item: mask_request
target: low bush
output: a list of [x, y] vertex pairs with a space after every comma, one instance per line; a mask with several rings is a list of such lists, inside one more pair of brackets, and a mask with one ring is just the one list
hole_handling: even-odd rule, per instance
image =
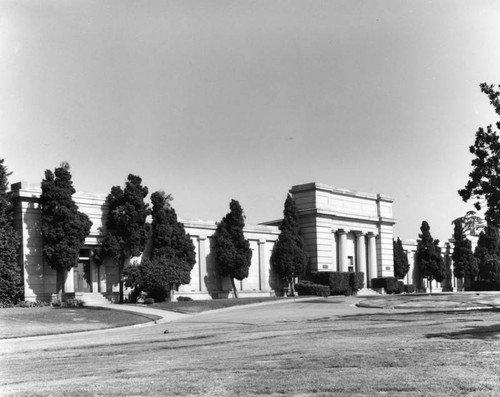
[[156, 302], [165, 302], [167, 298], [169, 295], [168, 290], [162, 286], [152, 286], [148, 292], [148, 297], [152, 298]]
[[20, 301], [16, 304], [12, 304], [11, 302], [0, 302], [0, 308], [15, 308], [13, 307], [25, 308], [43, 307], [51, 305], [50, 304], [50, 303], [42, 301]]
[[144, 304], [151, 304], [155, 303], [155, 300], [153, 298], [149, 297], [145, 299], [144, 300]]
[[330, 288], [326, 285], [318, 284], [308, 281], [301, 281], [295, 285], [295, 290], [299, 296], [312, 295], [327, 297], [330, 295]]
[[70, 298], [65, 301], [65, 306], [69, 307], [73, 307], [75, 308], [84, 306], [84, 302], [82, 300], [75, 298]]
[[178, 298], [177, 296], [177, 301], [192, 301], [194, 300], [190, 297], [179, 296]]
[[364, 287], [364, 272], [316, 272], [309, 275], [310, 280], [315, 283], [329, 286], [331, 295], [350, 295], [358, 291]]
[[405, 284], [404, 287], [404, 292], [407, 293], [414, 293], [416, 290], [415, 286], [412, 284]]
[[387, 294], [398, 294], [404, 292], [404, 282], [400, 281], [394, 277], [378, 277], [371, 280], [372, 284], [372, 288], [384, 288]]

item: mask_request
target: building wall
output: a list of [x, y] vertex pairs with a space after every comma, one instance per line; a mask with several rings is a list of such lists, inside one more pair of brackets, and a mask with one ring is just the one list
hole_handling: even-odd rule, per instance
[[392, 247], [393, 231], [393, 226], [396, 222], [392, 213], [392, 199], [381, 195], [356, 192], [315, 183], [292, 186], [290, 192], [295, 201], [299, 213], [301, 230], [305, 243], [305, 248], [308, 253], [312, 270], [319, 271], [348, 271], [352, 270], [365, 272], [365, 284], [369, 286], [370, 278], [393, 275], [393, 251]]

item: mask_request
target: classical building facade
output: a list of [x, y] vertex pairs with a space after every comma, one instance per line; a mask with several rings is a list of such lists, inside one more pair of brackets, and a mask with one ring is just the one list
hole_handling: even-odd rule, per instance
[[[296, 203], [300, 218], [300, 228], [313, 271], [360, 271], [365, 273], [365, 285], [369, 286], [370, 278], [393, 275], [393, 260], [392, 245], [394, 220], [392, 210], [393, 199], [377, 194], [366, 194], [315, 183], [292, 186], [290, 192]], [[45, 263], [42, 253], [42, 241], [40, 233], [40, 213], [38, 201], [41, 192], [39, 186], [25, 183], [17, 183], [12, 185], [15, 208], [15, 225], [21, 237], [21, 246], [19, 260], [24, 270], [25, 298], [29, 300], [50, 300], [56, 292], [56, 273]], [[118, 269], [114, 262], [101, 259], [98, 254], [99, 245], [106, 218], [106, 195], [77, 192], [73, 197], [80, 210], [88, 215], [93, 223], [90, 235], [86, 238], [78, 265], [65, 275], [65, 292], [79, 294], [91, 293], [104, 295], [115, 300], [119, 289]], [[191, 284], [181, 286], [176, 294], [199, 299], [226, 297], [231, 295], [231, 285], [229, 280], [218, 277], [215, 267], [212, 237], [216, 228], [216, 222], [195, 220], [181, 220], [195, 247], [197, 260], [191, 274]], [[278, 220], [256, 225], [246, 225], [244, 232], [253, 252], [249, 278], [237, 283], [240, 296], [272, 295], [273, 277], [270, 267], [270, 259], [273, 247], [279, 236]]]

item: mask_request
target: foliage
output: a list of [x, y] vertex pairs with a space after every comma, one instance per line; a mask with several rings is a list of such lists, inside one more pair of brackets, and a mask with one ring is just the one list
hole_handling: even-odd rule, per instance
[[452, 254], [452, 258], [454, 265], [454, 276], [458, 278], [462, 278], [466, 276], [476, 276], [478, 272], [477, 262], [472, 251], [470, 240], [466, 238], [464, 226], [461, 219], [454, 220], [454, 232], [453, 236], [454, 242], [454, 250]]
[[75, 192], [73, 185], [69, 164], [64, 162], [53, 172], [46, 170], [44, 179], [41, 184], [42, 193], [39, 200], [41, 211], [41, 229], [43, 244], [43, 255], [52, 269], [56, 270], [59, 276], [59, 294], [63, 287], [62, 276], [63, 272], [68, 270], [77, 265], [80, 251], [90, 231], [92, 224], [88, 216], [79, 210], [72, 197]]
[[394, 264], [394, 276], [399, 279], [404, 279], [408, 272], [410, 267], [406, 253], [403, 247], [402, 242], [399, 237], [397, 240], [393, 242]]
[[416, 290], [414, 285], [412, 284], [405, 284], [404, 287], [404, 292], [407, 293], [414, 293], [415, 291]]
[[272, 270], [283, 282], [283, 284], [288, 285], [293, 289], [293, 282], [296, 277], [302, 276], [305, 272], [307, 264], [307, 255], [303, 249], [303, 240], [299, 233], [299, 228], [298, 215], [294, 200], [288, 194], [284, 204], [284, 209], [283, 213], [284, 217], [279, 228], [281, 232], [273, 248], [270, 260], [270, 265]]
[[[477, 131], [474, 145], [470, 147], [470, 152], [475, 156], [471, 164], [473, 169], [469, 175], [469, 180], [464, 189], [457, 191], [465, 202], [469, 201], [473, 196], [478, 200], [473, 204], [477, 210], [481, 210], [482, 206], [486, 206], [485, 218], [488, 224], [500, 226], [500, 144], [498, 132], [493, 129], [492, 124], [483, 129], [482, 127]], [[480, 86], [482, 92], [487, 95], [497, 114], [500, 115], [500, 91], [497, 91], [493, 85], [482, 83]], [[496, 123], [497, 129], [500, 129], [500, 121]], [[480, 200], [484, 200], [483, 204]]]
[[380, 289], [383, 288], [387, 294], [398, 294], [404, 291], [404, 282], [400, 281], [395, 277], [378, 277], [371, 280], [372, 284], [372, 288]]
[[420, 275], [428, 280], [430, 284], [433, 279], [439, 282], [442, 282], [446, 274], [446, 268], [441, 253], [441, 249], [439, 246], [439, 240], [433, 239], [430, 233], [430, 228], [427, 222], [423, 221], [420, 229], [422, 233], [419, 236], [420, 240], [418, 241], [416, 257]]
[[219, 272], [222, 277], [229, 276], [232, 284], [235, 297], [237, 297], [237, 292], [234, 279], [241, 280], [248, 277], [252, 254], [249, 243], [244, 237], [243, 230], [245, 225], [243, 211], [238, 201], [232, 200], [230, 203], [230, 212], [218, 223], [216, 231], [214, 234], [214, 250]]
[[486, 225], [485, 220], [479, 216], [477, 216], [475, 211], [469, 211], [462, 217], [460, 217], [451, 222], [454, 226], [456, 221], [462, 222], [463, 228], [463, 234], [469, 234], [473, 236], [478, 236], [481, 230], [483, 230]]
[[0, 306], [9, 305], [13, 305], [19, 302], [23, 296], [23, 290], [22, 271], [17, 261], [17, 250], [19, 246], [19, 238], [13, 226], [13, 209], [9, 195], [7, 192], [8, 188], [8, 178], [11, 174], [4, 164], [4, 159], [0, 159]]
[[144, 200], [148, 193], [148, 188], [142, 185], [142, 179], [136, 175], [129, 174], [123, 190], [120, 186], [113, 186], [107, 198], [108, 213], [106, 223], [106, 230], [102, 244], [103, 253], [111, 257], [118, 264], [120, 283], [120, 302], [123, 302], [123, 271], [126, 261], [141, 254], [144, 248], [149, 235], [149, 226], [146, 222], [146, 219], [149, 214], [149, 209]]
[[153, 260], [159, 260], [166, 268], [165, 270], [168, 275], [168, 281], [167, 285], [170, 290], [178, 285], [190, 283], [190, 275], [196, 260], [195, 248], [189, 236], [185, 231], [183, 223], [178, 222], [175, 210], [169, 204], [171, 197], [160, 191], [152, 194], [151, 198], [153, 207], [152, 214], [153, 219], [152, 226], [153, 252]]
[[126, 267], [124, 271], [127, 286], [133, 287], [138, 291], [144, 291], [157, 302], [163, 302], [169, 295], [169, 291], [182, 284], [188, 284], [190, 280], [190, 274], [196, 261], [196, 256], [194, 246], [182, 223], [178, 222], [176, 213], [169, 203], [172, 199], [170, 195], [167, 195], [163, 192], [159, 191], [152, 194], [152, 252], [150, 258], [144, 256], [140, 264]]
[[316, 272], [309, 275], [310, 280], [315, 283], [329, 286], [331, 295], [351, 295], [364, 287], [364, 272], [333, 272]]
[[490, 285], [492, 289], [496, 289], [495, 285], [500, 283], [500, 269], [498, 269], [500, 262], [500, 243], [499, 239], [500, 237], [498, 228], [492, 225], [488, 225], [480, 234], [474, 254], [477, 261], [478, 269], [478, 279], [487, 283], [484, 285]]
[[309, 281], [302, 280], [295, 285], [295, 290], [299, 296], [313, 295], [317, 296], [328, 297], [330, 294], [330, 289], [327, 285], [317, 284], [313, 283]]
[[64, 303], [64, 306], [74, 308], [79, 308], [84, 306], [84, 302], [80, 299], [76, 298], [68, 298], [70, 299], [66, 299]]

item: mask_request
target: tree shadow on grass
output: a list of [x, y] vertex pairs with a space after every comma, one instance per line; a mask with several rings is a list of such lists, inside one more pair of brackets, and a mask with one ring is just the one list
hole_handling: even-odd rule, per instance
[[488, 339], [500, 339], [500, 323], [495, 325], [485, 326], [471, 327], [460, 331], [428, 334], [426, 336], [427, 339], [434, 338], [457, 339], [479, 339], [483, 340]]

